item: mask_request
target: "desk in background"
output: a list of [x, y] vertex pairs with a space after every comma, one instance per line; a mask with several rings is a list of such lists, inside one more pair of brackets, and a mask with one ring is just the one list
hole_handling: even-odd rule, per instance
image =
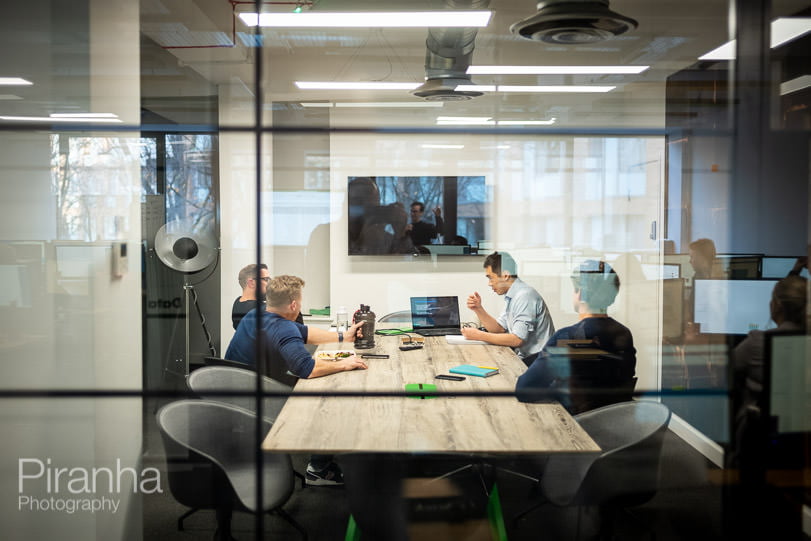
[[[402, 397], [295, 397], [295, 391], [319, 392], [354, 391], [403, 391], [405, 383], [433, 383], [441, 391], [513, 392], [517, 377], [527, 368], [512, 350], [506, 347], [473, 345], [449, 345], [444, 337], [428, 337], [422, 350], [399, 351], [399, 336], [376, 336], [376, 348], [356, 352], [391, 355], [389, 359], [367, 359], [369, 370], [359, 370], [299, 381], [264, 442], [263, 449], [271, 451], [326, 453], [357, 452], [433, 452], [522, 453], [598, 452], [599, 448], [560, 404], [524, 404], [511, 397], [440, 397], [425, 399]], [[470, 377], [460, 382], [434, 379], [436, 374], [445, 373], [461, 363], [499, 367], [500, 374], [487, 378]], [[340, 349], [340, 344], [328, 344], [318, 348], [328, 350]]]

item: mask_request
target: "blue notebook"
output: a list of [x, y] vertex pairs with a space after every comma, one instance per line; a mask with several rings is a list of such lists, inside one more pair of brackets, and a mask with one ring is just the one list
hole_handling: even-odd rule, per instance
[[466, 364], [454, 367], [449, 370], [452, 373], [462, 374], [472, 376], [483, 377], [487, 377], [498, 374], [499, 370], [496, 368], [483, 367]]

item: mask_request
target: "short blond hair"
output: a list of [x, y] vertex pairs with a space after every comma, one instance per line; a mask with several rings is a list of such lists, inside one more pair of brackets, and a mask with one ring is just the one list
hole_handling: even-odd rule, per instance
[[277, 308], [289, 305], [292, 301], [300, 299], [301, 295], [301, 291], [304, 285], [304, 280], [298, 277], [290, 275], [281, 275], [271, 279], [268, 285], [266, 296], [268, 305], [272, 307]]

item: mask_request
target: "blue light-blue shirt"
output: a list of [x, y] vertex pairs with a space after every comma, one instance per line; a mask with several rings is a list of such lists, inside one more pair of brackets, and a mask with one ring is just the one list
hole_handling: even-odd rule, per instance
[[[290, 372], [301, 378], [308, 378], [314, 367], [315, 361], [305, 347], [308, 335], [308, 330], [306, 326], [286, 319], [279, 315], [271, 312], [263, 312], [261, 320], [261, 331], [265, 338], [265, 351], [260, 357], [266, 364], [266, 373], [269, 373], [269, 363], [282, 360]], [[256, 352], [257, 310], [253, 309], [240, 322], [225, 354], [226, 359], [244, 363], [250, 366], [256, 366], [257, 350]]]
[[554, 327], [551, 317], [543, 299], [536, 290], [522, 281], [517, 277], [505, 295], [506, 306], [504, 311], [497, 319], [498, 324], [508, 332], [520, 338], [523, 342], [519, 347], [515, 348], [517, 355], [522, 359], [540, 351], [554, 332]]

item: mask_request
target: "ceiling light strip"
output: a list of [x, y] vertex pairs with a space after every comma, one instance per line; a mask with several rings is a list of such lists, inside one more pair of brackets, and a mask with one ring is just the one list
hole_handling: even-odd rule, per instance
[[420, 86], [421, 83], [391, 82], [319, 82], [297, 81], [294, 83], [299, 89], [306, 90], [413, 90]]
[[617, 86], [604, 86], [570, 85], [535, 86], [525, 85], [521, 86], [517, 85], [458, 85], [454, 89], [458, 91], [503, 92], [547, 93], [603, 93], [613, 91]]
[[324, 28], [328, 27], [349, 28], [413, 27], [417, 28], [438, 27], [486, 27], [492, 15], [492, 11], [443, 11], [401, 12], [344, 12], [268, 13], [243, 13], [238, 16], [248, 26], [258, 26], [267, 27]]
[[638, 74], [647, 70], [651, 66], [470, 66], [467, 70], [467, 74], [474, 75], [583, 75]]
[[31, 81], [18, 77], [0, 77], [0, 85], [7, 86], [29, 86], [34, 84]]
[[56, 117], [18, 116], [0, 116], [0, 120], [24, 122], [62, 122], [85, 123], [121, 123], [122, 121], [118, 118], [101, 118], [79, 117], [64, 118]]
[[[770, 42], [771, 48], [776, 48], [782, 45], [800, 37], [811, 31], [811, 18], [780, 18], [773, 20], [770, 26], [771, 35]], [[697, 58], [700, 60], [734, 60], [736, 57], [736, 40], [731, 40]]]

